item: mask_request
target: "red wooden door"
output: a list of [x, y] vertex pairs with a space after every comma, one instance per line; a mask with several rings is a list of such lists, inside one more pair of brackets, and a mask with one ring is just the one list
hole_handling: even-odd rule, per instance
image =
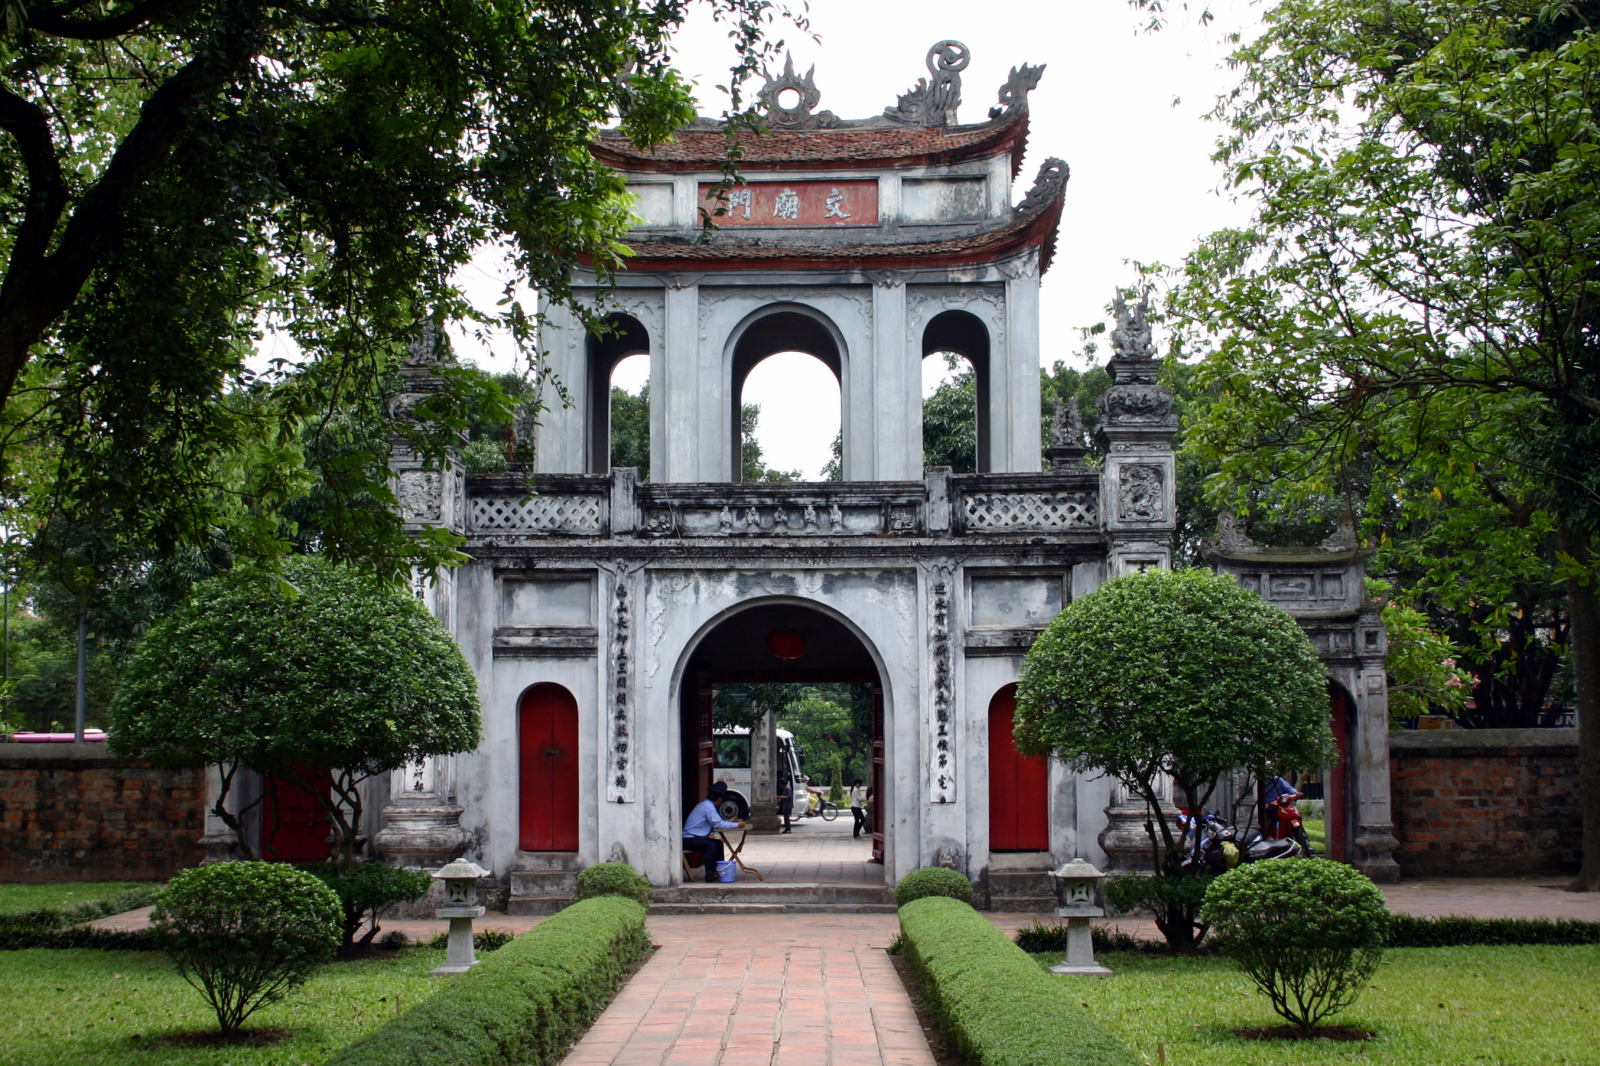
[[989, 763], [990, 847], [992, 851], [1044, 851], [1049, 849], [1047, 788], [1049, 767], [1043, 757], [1019, 755], [1015, 747], [1013, 733], [1016, 685], [1008, 685], [996, 694], [989, 707]]
[[327, 861], [331, 854], [329, 840], [331, 824], [325, 809], [310, 789], [327, 793], [331, 777], [326, 769], [299, 765], [283, 776], [269, 775], [263, 778], [262, 820], [259, 853], [264, 860], [301, 863]]
[[529, 851], [578, 851], [579, 831], [578, 716], [575, 699], [565, 688], [554, 684], [539, 684], [526, 691], [519, 710], [520, 784], [520, 823], [519, 848]]
[[1348, 861], [1349, 820], [1348, 753], [1352, 718], [1348, 695], [1341, 686], [1330, 684], [1331, 730], [1336, 741], [1337, 753], [1336, 762], [1327, 775], [1324, 792], [1325, 802], [1324, 819], [1327, 857], [1339, 861]]

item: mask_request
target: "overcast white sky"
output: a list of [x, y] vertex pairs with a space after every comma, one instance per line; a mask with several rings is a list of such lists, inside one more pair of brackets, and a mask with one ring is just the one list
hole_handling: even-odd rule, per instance
[[[814, 64], [821, 107], [847, 120], [877, 115], [926, 73], [923, 61], [931, 44], [949, 37], [968, 44], [973, 59], [962, 76], [961, 122], [982, 122], [1013, 65], [1045, 63], [1046, 70], [1032, 97], [1029, 151], [1012, 197], [1019, 200], [1045, 157], [1060, 156], [1071, 171], [1056, 257], [1043, 281], [1042, 364], [1072, 357], [1081, 347], [1078, 329], [1102, 320], [1115, 287], [1135, 280], [1129, 261], [1176, 263], [1201, 233], [1245, 221], [1245, 212], [1220, 193], [1217, 171], [1209, 160], [1218, 127], [1202, 117], [1236, 78], [1224, 65], [1226, 32], [1254, 24], [1254, 9], [1246, 0], [1212, 0], [1216, 21], [1202, 28], [1191, 13], [1176, 12], [1161, 33], [1142, 33], [1143, 18], [1122, 0], [921, 0], [811, 0], [810, 19], [817, 41], [790, 28], [781, 31], [801, 73]], [[837, 428], [838, 394], [831, 375], [806, 356], [770, 359], [752, 375], [744, 399], [762, 405], [761, 438], [768, 465], [817, 475]], [[730, 55], [724, 31], [702, 15], [679, 38], [680, 69], [697, 81], [706, 115], [721, 110], [714, 86], [724, 81]], [[482, 365], [501, 362], [458, 341], [458, 351]], [[834, 411], [832, 424], [819, 424], [817, 410]]]

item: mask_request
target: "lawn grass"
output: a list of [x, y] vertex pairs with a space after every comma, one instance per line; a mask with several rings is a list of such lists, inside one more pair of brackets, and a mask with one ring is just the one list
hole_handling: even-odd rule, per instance
[[110, 882], [85, 882], [42, 884], [0, 883], [0, 914], [24, 913], [49, 908], [59, 909], [117, 896], [137, 888], [147, 887], [154, 882], [136, 882], [114, 881]]
[[[1389, 949], [1372, 982], [1350, 1010], [1325, 1022], [1371, 1030], [1377, 1039], [1363, 1043], [1244, 1039], [1233, 1034], [1235, 1029], [1260, 1029], [1282, 1024], [1264, 996], [1224, 958], [1176, 958], [1138, 953], [1103, 954], [1097, 958], [1115, 972], [1114, 978], [1075, 978], [1082, 1001], [1097, 1020], [1152, 1065], [1159, 1061], [1186, 1066], [1257, 1066], [1264, 1063], [1316, 1066], [1325, 1063], [1412, 1066], [1483, 1063], [1501, 1066], [1572, 1066], [1600, 1062], [1600, 1002], [1590, 992], [1600, 986], [1600, 951], [1593, 946]], [[1060, 961], [1060, 954], [1034, 956], [1046, 965]]]
[[44, 1066], [221, 1066], [322, 1064], [341, 1047], [441, 989], [447, 980], [427, 975], [444, 957], [443, 951], [415, 948], [362, 961], [330, 963], [285, 1001], [263, 1008], [246, 1020], [246, 1029], [287, 1029], [284, 1041], [264, 1046], [183, 1047], [170, 1042], [173, 1035], [216, 1030], [215, 1016], [206, 1000], [179, 977], [164, 954], [86, 950], [18, 950], [0, 956], [0, 1001], [8, 1005], [0, 1014], [0, 1062]]
[[1315, 854], [1319, 856], [1326, 856], [1326, 843], [1325, 822], [1320, 819], [1303, 819], [1302, 824]]

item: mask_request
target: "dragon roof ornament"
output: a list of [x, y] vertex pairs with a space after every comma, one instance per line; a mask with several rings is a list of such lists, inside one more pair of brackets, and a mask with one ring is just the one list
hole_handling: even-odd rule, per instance
[[930, 49], [925, 60], [930, 78], [919, 78], [914, 88], [899, 96], [895, 106], [884, 110], [884, 117], [898, 123], [927, 126], [953, 125], [961, 97], [960, 73], [966, 69], [971, 59], [970, 49], [962, 42], [947, 39], [936, 43]]

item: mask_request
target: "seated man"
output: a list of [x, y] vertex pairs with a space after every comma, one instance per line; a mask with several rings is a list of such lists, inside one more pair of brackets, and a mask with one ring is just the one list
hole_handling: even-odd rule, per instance
[[702, 857], [706, 870], [705, 881], [717, 882], [717, 864], [721, 862], [724, 854], [722, 841], [713, 834], [717, 830], [739, 828], [740, 823], [722, 820], [716, 807], [728, 790], [723, 781], [715, 781], [710, 787], [707, 798], [694, 806], [686, 818], [683, 831], [683, 850], [698, 852]]

